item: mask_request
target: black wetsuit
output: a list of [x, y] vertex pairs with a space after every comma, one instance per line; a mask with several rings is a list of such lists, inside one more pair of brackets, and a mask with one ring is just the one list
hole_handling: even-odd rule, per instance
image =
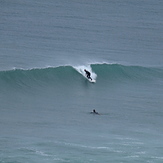
[[90, 113], [93, 114], [101, 115], [99, 113], [94, 110]]
[[91, 76], [90, 78], [91, 73], [89, 71], [85, 70], [87, 77], [87, 78], [92, 80]]

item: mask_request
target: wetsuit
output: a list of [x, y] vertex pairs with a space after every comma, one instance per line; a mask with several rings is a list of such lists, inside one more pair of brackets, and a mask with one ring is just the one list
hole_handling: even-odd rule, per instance
[[85, 70], [87, 77], [87, 78], [92, 80], [93, 79], [89, 76], [91, 75], [89, 71]]

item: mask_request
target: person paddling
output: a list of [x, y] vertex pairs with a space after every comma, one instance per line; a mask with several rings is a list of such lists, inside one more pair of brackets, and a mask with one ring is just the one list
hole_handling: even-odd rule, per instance
[[97, 113], [95, 109], [90, 113], [92, 114], [96, 114], [100, 115], [98, 112]]

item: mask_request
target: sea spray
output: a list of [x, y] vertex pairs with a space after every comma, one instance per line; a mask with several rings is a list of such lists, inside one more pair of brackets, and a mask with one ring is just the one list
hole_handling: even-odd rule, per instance
[[91, 79], [92, 77], [95, 81], [97, 77], [97, 74], [94, 72], [93, 71], [90, 65], [84, 66], [85, 65], [81, 66], [74, 67], [77, 71], [85, 77], [86, 77], [84, 69], [85, 71], [85, 69], [88, 70], [91, 74]]

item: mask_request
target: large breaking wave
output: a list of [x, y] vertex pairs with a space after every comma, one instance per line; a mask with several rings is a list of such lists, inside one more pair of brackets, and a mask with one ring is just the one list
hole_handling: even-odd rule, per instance
[[88, 69], [92, 74], [93, 78], [97, 78], [97, 83], [104, 81], [109, 81], [120, 82], [128, 80], [136, 81], [157, 80], [162, 80], [163, 78], [163, 69], [161, 68], [142, 67], [140, 66], [128, 66], [120, 64], [108, 64], [104, 63], [102, 64], [95, 64], [84, 66], [77, 66], [79, 67], [68, 66], [51, 67], [43, 68], [34, 68], [25, 70], [23, 69], [16, 69], [5, 71], [0, 71], [0, 84], [3, 88], [4, 85], [8, 85], [12, 86], [17, 85], [19, 86], [35, 84], [45, 84], [54, 83], [55, 85], [60, 84], [72, 84], [77, 81], [78, 82], [85, 80], [87, 80], [82, 76], [85, 75], [80, 72], [81, 69]]

